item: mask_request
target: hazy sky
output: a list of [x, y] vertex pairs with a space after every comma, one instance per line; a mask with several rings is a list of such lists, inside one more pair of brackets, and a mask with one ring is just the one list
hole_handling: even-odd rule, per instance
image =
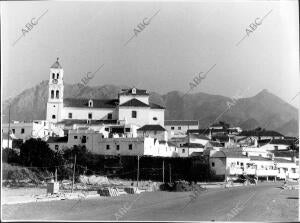
[[[160, 93], [176, 90], [187, 92], [193, 79], [200, 72], [204, 73], [216, 64], [197, 87], [189, 93], [204, 92], [212, 94], [219, 94], [231, 97], [248, 88], [243, 97], [252, 96], [263, 89], [267, 89], [288, 102], [299, 92], [299, 40], [297, 1], [271, 1], [195, 2], [145, 2], [141, 3], [117, 2], [42, 2], [1, 2], [1, 26], [2, 54], [1, 58], [3, 98], [14, 96], [48, 78], [49, 68], [58, 56], [64, 69], [64, 81], [71, 84], [78, 83], [87, 72], [95, 72], [100, 65], [105, 64], [88, 84], [92, 86], [99, 86], [107, 84], [135, 86]], [[124, 45], [134, 34], [134, 30], [138, 24], [147, 20], [156, 13], [150, 23], [125, 46]], [[26, 24], [42, 16], [36, 25], [12, 46], [21, 35]], [[261, 24], [247, 36], [246, 31], [250, 24], [260, 20], [267, 15]], [[238, 46], [235, 45], [245, 36]]]

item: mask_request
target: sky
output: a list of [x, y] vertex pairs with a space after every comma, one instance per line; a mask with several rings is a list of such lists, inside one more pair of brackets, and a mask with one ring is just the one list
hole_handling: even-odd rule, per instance
[[[108, 84], [133, 86], [162, 94], [175, 90], [192, 93], [201, 92], [232, 97], [238, 94], [242, 97], [250, 97], [265, 89], [297, 107], [300, 97], [294, 98], [300, 90], [299, 71], [299, 39], [297, 1], [220, 1], [166, 2], [101, 2], [97, 1], [85, 2], [36, 1], [32, 2], [1, 2], [1, 59], [2, 95], [4, 99], [18, 95], [24, 90], [33, 87], [49, 77], [50, 67], [58, 58], [64, 70], [64, 82], [70, 84], [80, 83], [89, 71], [93, 73], [101, 66], [88, 85], [93, 86], [100, 86]], [[194, 88], [190, 90], [194, 78], [202, 76]], [[26, 24], [32, 22], [36, 24], [26, 29]], [[258, 25], [249, 27], [255, 20]], [[138, 25], [144, 22], [144, 26]]]

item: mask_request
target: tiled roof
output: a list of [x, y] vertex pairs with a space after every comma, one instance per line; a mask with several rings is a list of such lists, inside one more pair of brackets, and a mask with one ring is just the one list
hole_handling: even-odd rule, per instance
[[197, 125], [198, 127], [198, 120], [165, 120], [164, 124], [169, 126], [180, 126], [187, 125], [185, 126], [190, 125]]
[[135, 99], [132, 99], [124, 103], [119, 105], [121, 107], [126, 107], [124, 106], [129, 107], [148, 107], [150, 106], [146, 104], [137, 99], [133, 98]]
[[149, 103], [151, 109], [164, 109], [166, 108], [162, 106], [157, 104], [151, 103]]
[[282, 158], [274, 158], [274, 161], [278, 163], [295, 163], [293, 161]]
[[[71, 98], [67, 98], [65, 99], [64, 100], [64, 107], [77, 107], [93, 109], [94, 108], [114, 108], [116, 107], [118, 103], [118, 99], [108, 99], [104, 100], [94, 99], [79, 99]], [[88, 104], [89, 100], [92, 100], [93, 102], [93, 107], [89, 107]]]
[[87, 123], [87, 120], [85, 119], [65, 119], [57, 123], [60, 124], [71, 125], [76, 124], [117, 124], [117, 121], [119, 120], [89, 120], [89, 123]]
[[263, 130], [261, 131], [251, 130], [249, 131], [243, 131], [238, 135], [241, 136], [272, 136], [272, 137], [276, 136], [280, 136], [282, 137], [283, 135], [275, 131]]
[[122, 89], [122, 91], [118, 94], [120, 95], [148, 95], [150, 94], [146, 91], [148, 90], [137, 89], [136, 87], [135, 90], [136, 89], [136, 93], [134, 94], [132, 93], [132, 89], [134, 89], [135, 88], [130, 88], [131, 89]]
[[196, 148], [204, 148], [204, 146], [202, 144], [198, 143], [186, 143], [181, 146], [181, 147]]
[[136, 130], [138, 131], [167, 131], [160, 125], [145, 125], [140, 128]]
[[57, 60], [50, 68], [58, 69], [62, 69], [62, 68], [59, 62], [58, 61], [58, 57]]
[[209, 138], [203, 135], [195, 134], [189, 134], [189, 137], [194, 139], [198, 139], [209, 140]]
[[219, 151], [218, 151], [210, 156], [212, 157], [216, 157], [214, 158], [221, 157], [236, 158], [249, 158], [245, 155], [243, 155], [242, 151], [235, 151], [225, 150], [221, 150]]
[[288, 145], [292, 145], [293, 142], [291, 140], [279, 139], [274, 139], [270, 140], [266, 139], [267, 140], [259, 140], [258, 143], [263, 145], [264, 144], [277, 144]]
[[249, 156], [250, 158], [250, 160], [257, 161], [272, 161], [272, 159], [260, 156]]
[[68, 136], [63, 136], [65, 137], [49, 137], [47, 141], [47, 143], [64, 143], [68, 142]]

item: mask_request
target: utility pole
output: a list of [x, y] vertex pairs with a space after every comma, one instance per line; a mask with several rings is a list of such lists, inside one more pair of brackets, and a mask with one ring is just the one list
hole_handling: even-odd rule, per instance
[[8, 131], [8, 147], [9, 149], [10, 137], [10, 116], [11, 104], [9, 104], [9, 118]]
[[72, 191], [71, 191], [73, 194], [74, 183], [75, 173], [76, 159], [76, 153], [75, 155], [75, 159], [74, 164], [73, 173], [72, 186]]
[[137, 187], [138, 189], [139, 177], [139, 154], [137, 157]]
[[57, 182], [57, 167], [55, 170], [55, 182]]
[[171, 183], [171, 164], [169, 164], [169, 183]]
[[163, 177], [163, 184], [165, 182], [164, 177], [164, 159], [163, 162], [162, 169], [163, 171], [162, 173]]

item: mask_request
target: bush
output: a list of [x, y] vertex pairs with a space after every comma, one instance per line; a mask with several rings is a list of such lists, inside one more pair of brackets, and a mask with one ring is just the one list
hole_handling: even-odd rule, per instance
[[21, 163], [19, 154], [18, 153], [16, 150], [8, 148], [2, 150], [2, 161], [6, 163], [15, 163], [19, 164]]

